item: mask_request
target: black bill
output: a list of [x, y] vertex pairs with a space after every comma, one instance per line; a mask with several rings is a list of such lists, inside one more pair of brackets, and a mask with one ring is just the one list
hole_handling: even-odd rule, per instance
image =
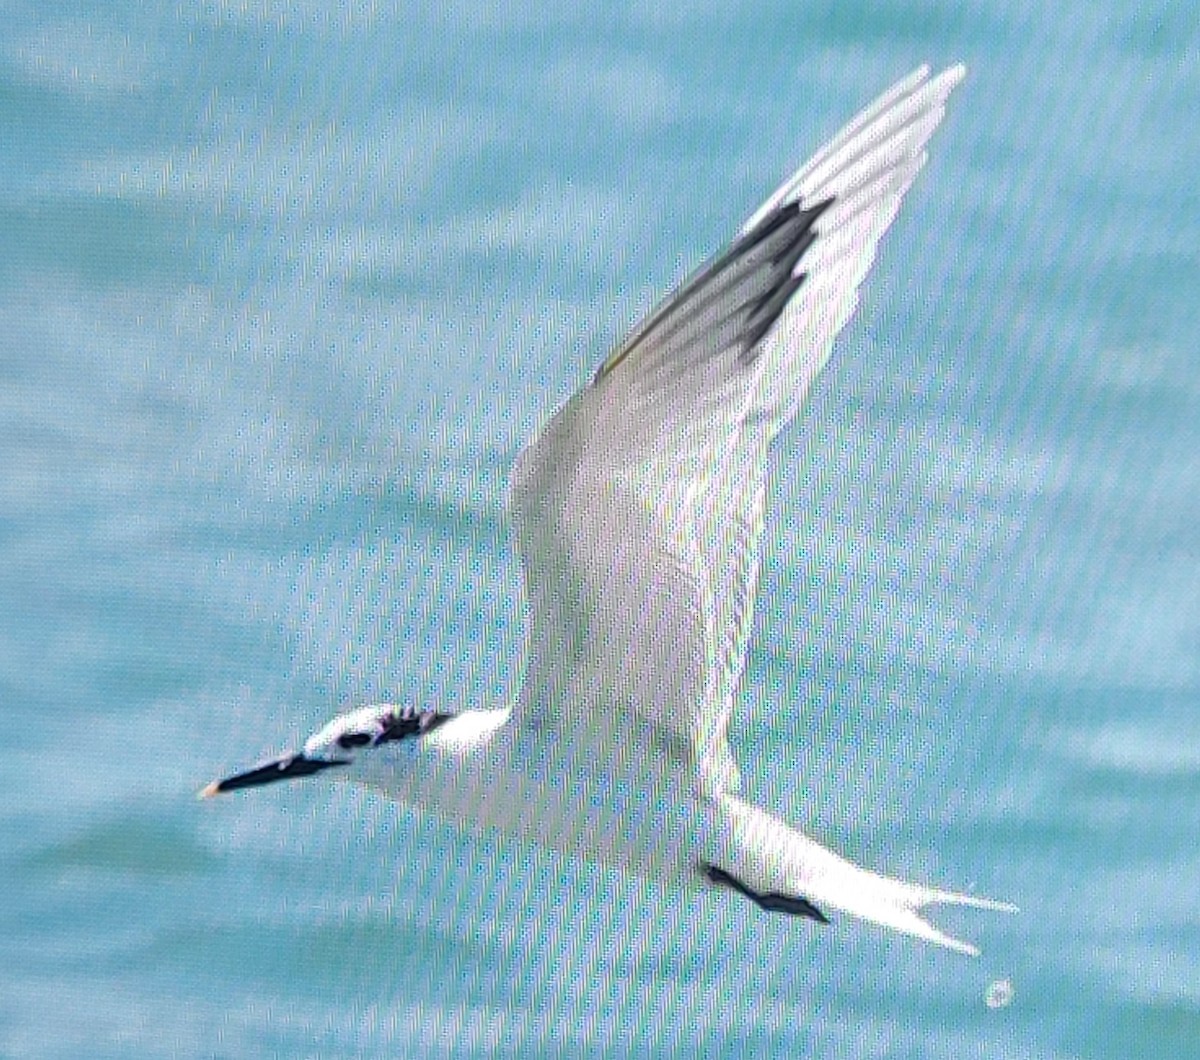
[[332, 767], [348, 765], [348, 760], [332, 760], [307, 758], [302, 754], [294, 754], [272, 761], [248, 771], [209, 784], [199, 794], [202, 799], [222, 793], [310, 775]]

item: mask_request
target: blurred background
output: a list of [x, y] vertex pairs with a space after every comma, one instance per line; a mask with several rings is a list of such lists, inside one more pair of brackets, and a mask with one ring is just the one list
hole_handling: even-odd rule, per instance
[[[563, 5], [281, 0], [41, 5], [5, 2], [0, 72], [0, 1055], [26, 1057], [548, 1055], [1130, 1058], [1192, 1056], [1200, 1039], [1200, 251], [1200, 23], [1182, 3], [627, 3]], [[1019, 918], [946, 910], [936, 920], [984, 949], [976, 962], [839, 917], [829, 929], [770, 916], [727, 893], [682, 897], [526, 848], [480, 843], [357, 792], [313, 783], [198, 805], [198, 786], [294, 742], [335, 712], [377, 698], [450, 709], [501, 702], [515, 684], [524, 618], [503, 505], [505, 474], [518, 449], [658, 296], [729, 237], [775, 184], [875, 95], [921, 62], [970, 67], [828, 368], [777, 449], [762, 595], [735, 742], [750, 794], [869, 867], [1020, 903]], [[995, 982], [1011, 983], [1010, 1005], [985, 1004]]]

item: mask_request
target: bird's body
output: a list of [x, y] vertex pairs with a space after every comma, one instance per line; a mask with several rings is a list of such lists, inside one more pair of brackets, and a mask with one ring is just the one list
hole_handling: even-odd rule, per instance
[[611, 865], [670, 887], [726, 886], [769, 908], [824, 921], [823, 909], [836, 909], [970, 953], [974, 949], [937, 931], [918, 912], [932, 902], [1011, 907], [890, 879], [859, 868], [739, 795], [740, 777], [727, 740], [751, 627], [771, 442], [793, 416], [857, 302], [857, 290], [904, 195], [925, 160], [924, 149], [963, 70], [957, 66], [931, 79], [924, 68], [897, 84], [842, 131], [753, 215], [730, 246], [673, 294], [609, 356], [591, 381], [562, 407], [515, 462], [509, 499], [528, 603], [525, 669], [519, 697], [510, 707], [443, 714], [375, 705], [340, 717], [309, 739], [302, 754], [209, 787], [209, 793], [319, 771], [369, 785], [400, 802], [475, 830], [493, 830], [533, 841], [570, 857]]
[[433, 734], [368, 765], [347, 779], [366, 784], [419, 812], [428, 812], [477, 834], [491, 832], [526, 839], [567, 856], [606, 865], [647, 878], [686, 884], [696, 875], [695, 858], [702, 848], [705, 817], [710, 811], [666, 769], [656, 769], [658, 784], [632, 771], [650, 757], [632, 749], [619, 761], [585, 754], [585, 747], [561, 747], [550, 730], [535, 732], [511, 717], [508, 710], [463, 712]]

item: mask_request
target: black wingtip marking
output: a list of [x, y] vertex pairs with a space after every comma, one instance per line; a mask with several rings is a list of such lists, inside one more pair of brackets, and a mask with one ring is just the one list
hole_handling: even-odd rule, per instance
[[790, 269], [784, 282], [754, 301], [749, 307], [748, 330], [743, 337], [741, 361], [746, 364], [754, 359], [753, 354], [757, 345], [775, 323], [783, 309], [807, 278], [806, 272], [791, 276]]
[[592, 385], [598, 385], [644, 343], [667, 339], [728, 290], [728, 277], [740, 267], [755, 278], [754, 293], [745, 303], [730, 308], [728, 316], [742, 314], [741, 326], [730, 344], [737, 349], [737, 362], [745, 367], [757, 358], [757, 348], [808, 275], [796, 272], [797, 266], [817, 238], [816, 220], [836, 201], [832, 196], [807, 207], [798, 198], [785, 202], [768, 211], [753, 228], [736, 238], [723, 253], [693, 276], [645, 321], [637, 331], [604, 361], [593, 376]]
[[786, 226], [788, 230], [782, 246], [772, 254], [770, 261], [771, 277], [766, 291], [746, 305], [746, 330], [742, 336], [738, 362], [744, 365], [752, 364], [757, 357], [759, 345], [770, 331], [789, 302], [807, 278], [807, 272], [795, 273], [796, 267], [817, 238], [816, 221], [836, 201], [832, 196], [809, 207], [803, 207], [799, 199], [784, 204], [769, 213], [744, 237], [747, 249], [756, 246]]

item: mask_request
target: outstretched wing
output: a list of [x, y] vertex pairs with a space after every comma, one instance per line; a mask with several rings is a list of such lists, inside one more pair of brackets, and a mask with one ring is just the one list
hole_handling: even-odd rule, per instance
[[738, 775], [725, 739], [751, 625], [765, 497], [767, 445], [793, 415], [857, 303], [858, 288], [903, 197], [926, 158], [924, 146], [943, 117], [946, 98], [965, 73], [959, 65], [931, 79], [925, 67], [896, 85], [851, 122], [755, 212], [729, 247], [681, 286], [612, 352], [590, 383], [561, 409], [519, 459], [513, 473], [511, 500], [531, 612], [521, 709], [585, 746], [652, 740], [695, 767], [702, 788], [735, 787]]

